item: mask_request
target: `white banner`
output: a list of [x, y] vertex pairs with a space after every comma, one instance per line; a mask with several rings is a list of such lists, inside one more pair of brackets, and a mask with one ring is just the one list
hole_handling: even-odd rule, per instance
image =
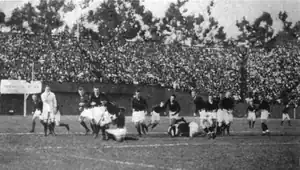
[[43, 82], [39, 81], [28, 82], [24, 80], [1, 80], [1, 82], [0, 93], [5, 94], [28, 94], [41, 93], [42, 89], [42, 83]]

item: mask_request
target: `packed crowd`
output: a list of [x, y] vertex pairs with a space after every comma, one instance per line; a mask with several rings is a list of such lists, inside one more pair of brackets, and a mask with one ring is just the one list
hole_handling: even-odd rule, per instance
[[[112, 42], [103, 46], [86, 38], [77, 39], [66, 34], [62, 34], [49, 37], [19, 34], [0, 34], [0, 55], [1, 63], [0, 74], [1, 78], [16, 79], [31, 79], [32, 64], [34, 62], [35, 78], [42, 81], [77, 82], [92, 82], [138, 84], [156, 85], [160, 86], [176, 88], [186, 90], [192, 88], [204, 89], [217, 95], [219, 91], [230, 90], [238, 94], [240, 86], [240, 66], [241, 60], [240, 53], [234, 48], [205, 48], [187, 47], [176, 45], [171, 45], [159, 44], [152, 42], [127, 42], [121, 43]], [[263, 91], [272, 96], [277, 95], [281, 89], [286, 88], [293, 85], [298, 78], [296, 73], [300, 71], [299, 48], [282, 48], [280, 47], [268, 52], [262, 49], [249, 49], [248, 53], [248, 88], [252, 91]]]

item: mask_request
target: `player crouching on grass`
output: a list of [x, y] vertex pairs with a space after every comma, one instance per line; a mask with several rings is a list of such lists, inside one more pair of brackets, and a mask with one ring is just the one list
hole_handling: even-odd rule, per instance
[[168, 130], [168, 134], [172, 137], [176, 137], [180, 136], [191, 137], [191, 138], [196, 136], [199, 132], [199, 127], [197, 123], [195, 122], [187, 122], [183, 117], [180, 119], [178, 119], [175, 121], [173, 126], [169, 126]]
[[127, 133], [127, 130], [125, 126], [125, 116], [124, 111], [125, 113], [125, 108], [120, 108], [120, 111], [116, 117], [117, 118], [113, 121], [117, 126], [117, 128], [115, 129], [106, 129], [105, 131], [107, 138], [107, 140], [112, 139], [117, 141], [120, 142], [124, 141], [125, 138]]
[[148, 126], [148, 129], [150, 126], [152, 131], [159, 123], [160, 121], [160, 114], [164, 114], [165, 112], [164, 102], [162, 101], [161, 100], [160, 104], [154, 107], [153, 108], [151, 114], [151, 121]]

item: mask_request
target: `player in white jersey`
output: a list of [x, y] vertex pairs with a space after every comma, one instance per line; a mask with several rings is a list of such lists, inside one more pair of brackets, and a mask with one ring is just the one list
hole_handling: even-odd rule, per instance
[[50, 86], [46, 86], [45, 88], [45, 92], [43, 93], [42, 93], [41, 97], [43, 104], [43, 109], [41, 117], [41, 119], [49, 125], [50, 134], [51, 134], [55, 135], [54, 131], [55, 121], [55, 115], [57, 107], [57, 102], [55, 94], [52, 92], [51, 91]]

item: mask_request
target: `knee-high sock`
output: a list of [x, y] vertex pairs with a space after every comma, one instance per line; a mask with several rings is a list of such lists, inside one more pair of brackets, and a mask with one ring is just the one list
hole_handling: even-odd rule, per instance
[[44, 128], [44, 133], [46, 137], [47, 135], [48, 124], [43, 121], [41, 121], [41, 125], [42, 124]]
[[252, 121], [252, 128], [254, 128], [255, 122], [256, 121]]
[[291, 125], [291, 120], [288, 120], [288, 123], [290, 127]]
[[59, 123], [59, 125], [57, 126], [64, 127], [69, 131], [69, 125], [64, 123]]
[[248, 121], [249, 125], [249, 128], [252, 128], [252, 121], [250, 120]]
[[31, 131], [35, 132], [33, 131], [35, 131], [35, 127], [36, 123], [34, 119], [32, 122], [32, 127]]
[[80, 124], [84, 127], [86, 131], [89, 131], [89, 129], [84, 121], [81, 121]]
[[138, 134], [141, 135], [141, 128], [140, 123], [136, 123], [135, 127], [136, 127]]

